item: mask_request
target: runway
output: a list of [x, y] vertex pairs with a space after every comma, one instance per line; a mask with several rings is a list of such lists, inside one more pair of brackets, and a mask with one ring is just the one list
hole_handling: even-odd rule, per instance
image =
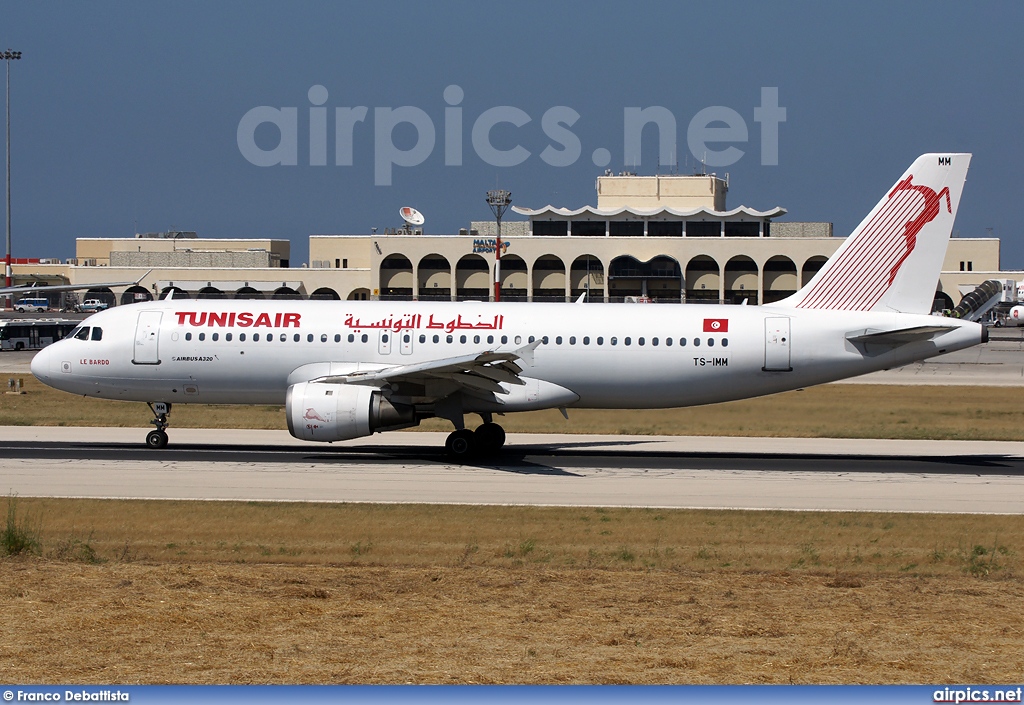
[[1024, 442], [996, 442], [614, 436], [510, 435], [506, 453], [497, 460], [462, 466], [449, 463], [442, 453], [444, 434], [397, 432], [326, 446], [301, 443], [282, 431], [254, 431], [173, 429], [172, 445], [161, 452], [143, 447], [144, 429], [0, 427], [0, 488], [20, 496], [226, 500], [485, 504], [691, 508], [983, 513], [1019, 513], [1024, 511]]

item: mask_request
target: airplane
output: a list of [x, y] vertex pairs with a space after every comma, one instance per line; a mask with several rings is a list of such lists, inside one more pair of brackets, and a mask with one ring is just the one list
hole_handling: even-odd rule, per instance
[[[430, 416], [449, 420], [455, 428], [446, 439], [446, 453], [456, 461], [498, 453], [506, 435], [493, 416], [519, 411], [580, 408], [631, 409], [695, 406], [777, 393], [887, 369], [987, 342], [987, 329], [978, 323], [928, 315], [971, 158], [970, 153], [922, 154], [884, 196], [808, 284], [784, 300], [761, 306], [702, 304], [668, 306], [514, 302], [166, 300], [121, 306], [91, 315], [66, 338], [38, 352], [30, 366], [41, 382], [71, 393], [100, 398], [148, 402], [155, 418], [145, 443], [152, 448], [165, 448], [172, 404], [284, 404], [290, 434], [306, 441], [336, 442], [414, 426]], [[466, 426], [465, 415], [479, 415], [482, 422], [475, 430]]]

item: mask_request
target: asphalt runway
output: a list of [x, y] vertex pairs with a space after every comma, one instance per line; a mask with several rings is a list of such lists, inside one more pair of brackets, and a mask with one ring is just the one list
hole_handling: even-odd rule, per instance
[[0, 485], [6, 492], [24, 496], [178, 499], [475, 504], [982, 513], [1019, 513], [1024, 511], [1024, 442], [993, 442], [608, 436], [510, 435], [506, 453], [500, 459], [465, 465], [451, 465], [442, 454], [444, 434], [399, 432], [325, 446], [301, 443], [280, 431], [243, 431], [171, 429], [172, 445], [160, 452], [143, 447], [144, 429], [100, 429], [0, 427]]

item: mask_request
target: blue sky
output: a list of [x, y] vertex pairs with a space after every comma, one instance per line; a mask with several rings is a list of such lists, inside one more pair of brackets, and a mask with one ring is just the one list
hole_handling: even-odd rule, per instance
[[[849, 232], [920, 152], [969, 151], [975, 154], [956, 225], [962, 237], [999, 235], [1005, 268], [1024, 268], [1024, 233], [1014, 215], [1023, 187], [1024, 3], [822, 3], [548, 2], [382, 2], [6, 3], [0, 46], [25, 53], [12, 67], [12, 224], [15, 257], [71, 257], [76, 237], [121, 236], [172, 228], [197, 230], [201, 237], [275, 237], [291, 239], [293, 267], [307, 259], [307, 237], [313, 233], [361, 233], [400, 225], [397, 208], [410, 204], [425, 213], [427, 233], [451, 233], [489, 215], [483, 194], [495, 185], [512, 190], [514, 204], [531, 207], [595, 204], [595, 149], [607, 149], [614, 170], [625, 168], [624, 110], [660, 106], [676, 118], [678, 171], [690, 173], [696, 160], [687, 147], [688, 125], [705, 108], [723, 105], [743, 120], [749, 137], [728, 143], [744, 152], [737, 162], [711, 170], [730, 173], [729, 206], [786, 207], [791, 220], [831, 220], [838, 235]], [[256, 166], [239, 149], [239, 123], [257, 107], [296, 108], [296, 165]], [[375, 164], [389, 149], [412, 150], [421, 136], [410, 124], [399, 124], [388, 134], [375, 123], [378, 109], [417, 108], [435, 127], [436, 143], [416, 166], [393, 166], [391, 185], [380, 185]], [[483, 113], [499, 106], [515, 107], [531, 120], [520, 126], [500, 122], [490, 132], [490, 144], [499, 151], [521, 146], [530, 156], [516, 166], [495, 166], [475, 151], [471, 130]], [[776, 87], [787, 120], [779, 125], [778, 165], [762, 164], [762, 126], [753, 119], [764, 87]], [[540, 157], [545, 147], [564, 148], [541, 118], [559, 105], [580, 115], [567, 129], [578, 140], [580, 156], [565, 166], [552, 166]], [[326, 166], [310, 165], [310, 90], [315, 85], [326, 89]], [[446, 87], [462, 88], [462, 165], [446, 165]], [[335, 164], [335, 108], [367, 107], [367, 117], [352, 128], [352, 166]], [[659, 170], [657, 130], [646, 127], [637, 172], [651, 175]], [[253, 144], [269, 152], [278, 142], [278, 129], [266, 122], [252, 132]]]

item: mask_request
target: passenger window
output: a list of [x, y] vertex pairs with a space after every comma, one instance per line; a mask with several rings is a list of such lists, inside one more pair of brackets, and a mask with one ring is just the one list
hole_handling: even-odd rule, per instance
[[687, 343], [687, 339], [685, 338], [680, 338], [680, 339], [679, 343], [680, 347], [685, 347]]
[[91, 341], [102, 341], [102, 328], [98, 327], [93, 327], [91, 335]]
[[575, 336], [571, 336], [569, 339], [569, 343], [570, 345], [574, 345], [576, 344], [576, 340]]
[[695, 347], [699, 347], [700, 345], [700, 340], [699, 338], [695, 338], [693, 342], [693, 343]]
[[185, 340], [187, 341], [191, 341], [192, 339], [192, 333], [190, 332], [186, 332], [185, 336]]
[[[341, 339], [341, 335], [339, 334], [335, 334], [334, 338], [334, 342], [336, 343], [340, 343]], [[353, 340], [354, 336], [350, 335], [349, 338], [349, 342], [353, 342]]]
[[81, 340], [89, 340], [90, 327], [82, 327], [74, 337]]
[[627, 346], [631, 345], [631, 339], [630, 337], [626, 337], [624, 340], [624, 344]]
[[349, 343], [353, 343], [355, 340], [355, 335], [350, 333], [348, 336], [348, 341]]
[[672, 338], [667, 338], [665, 342], [665, 345], [668, 347], [672, 346]]
[[723, 338], [721, 342], [721, 343], [723, 347], [727, 347], [729, 342], [727, 338]]
[[640, 346], [644, 346], [645, 344], [645, 339], [644, 337], [640, 337], [639, 339], [638, 337], [638, 345]]
[[514, 341], [515, 344], [517, 345], [521, 344], [521, 340], [522, 340], [521, 336], [515, 336]]
[[707, 342], [707, 343], [709, 347], [713, 347], [715, 343], [715, 341], [713, 338], [709, 338]]
[[609, 343], [610, 341], [610, 345], [614, 346], [617, 345], [617, 337], [611, 337]]
[[590, 343], [590, 338], [585, 336], [583, 339], [583, 345], [589, 345]]
[[426, 342], [426, 336], [422, 334], [419, 337], [419, 341], [421, 344]]
[[211, 336], [211, 340], [214, 341], [218, 341], [219, 339], [219, 334], [217, 333], [213, 333]]
[[603, 345], [604, 340], [603, 337], [597, 337], [596, 342], [598, 346]]
[[[308, 334], [307, 337], [307, 342], [312, 342], [314, 341], [314, 337], [313, 334]], [[298, 336], [296, 336], [296, 341], [298, 338]]]
[[555, 340], [557, 346], [562, 344], [562, 338], [561, 336], [557, 336]]
[[205, 341], [205, 333], [199, 333], [198, 336], [198, 340], [201, 341]]
[[246, 335], [245, 333], [241, 333], [239, 336], [239, 340], [242, 342], [245, 342], [246, 340]]
[[321, 337], [321, 341], [322, 343], [326, 343], [328, 340], [328, 335], [326, 334], [322, 334]]
[[411, 340], [411, 336], [408, 334], [404, 334], [403, 337], [403, 342], [408, 344]]
[[[280, 336], [280, 341], [282, 342], [286, 342], [287, 340], [287, 336], [285, 333], [281, 333]], [[298, 336], [296, 336], [296, 341], [298, 338]]]
[[467, 340], [467, 338], [465, 335], [461, 335], [460, 338], [460, 342], [461, 344], [465, 344]]
[[656, 337], [652, 339], [652, 346], [658, 346], [659, 343], [659, 339]]
[[529, 336], [528, 341], [528, 343], [532, 343], [535, 341], [535, 337], [533, 336]]
[[450, 344], [453, 343], [454, 338], [453, 337], [452, 335], [447, 335], [446, 338], [446, 342]]
[[435, 334], [432, 338], [432, 342], [436, 344], [439, 343], [440, 338], [439, 337], [439, 336]]
[[366, 334], [362, 334], [360, 339], [362, 343], [367, 343], [368, 341], [368, 335]]
[[474, 344], [479, 344], [481, 339], [479, 335], [475, 335], [473, 339]]
[[548, 336], [543, 336], [542, 341], [543, 344], [546, 345], [550, 342], [549, 341]]
[[258, 342], [260, 339], [260, 334], [258, 333], [254, 333], [253, 336], [253, 340], [254, 342]]
[[225, 340], [229, 342], [232, 341], [233, 336], [231, 332], [225, 334]]
[[489, 344], [493, 344], [494, 342], [494, 337], [493, 335], [489, 335], [487, 338], [487, 343]]
[[502, 336], [501, 337], [501, 343], [503, 344], [507, 344], [508, 342], [508, 337], [504, 335]]
[[389, 342], [389, 335], [385, 333], [385, 334], [382, 335], [381, 339], [382, 343], [386, 343], [385, 344]]

